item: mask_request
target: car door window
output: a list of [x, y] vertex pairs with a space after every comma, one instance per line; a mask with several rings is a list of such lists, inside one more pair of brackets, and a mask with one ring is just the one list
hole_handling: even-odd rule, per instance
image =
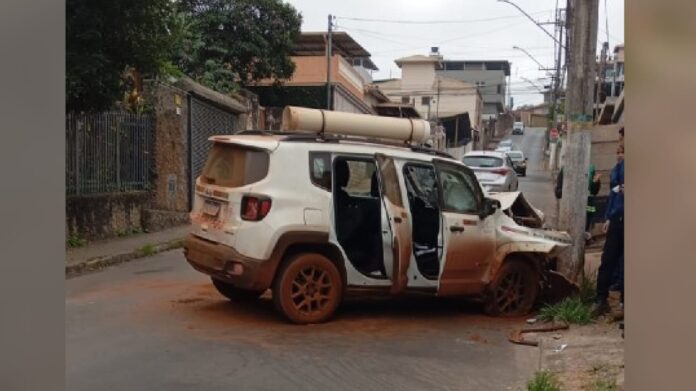
[[475, 186], [470, 177], [460, 170], [448, 167], [443, 167], [439, 169], [439, 176], [440, 184], [443, 190], [442, 200], [444, 210], [457, 213], [466, 213], [470, 214], [479, 212], [480, 201], [480, 197]]

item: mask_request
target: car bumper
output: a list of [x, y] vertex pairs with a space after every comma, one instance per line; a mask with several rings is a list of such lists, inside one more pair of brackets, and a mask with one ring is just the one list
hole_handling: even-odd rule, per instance
[[243, 256], [234, 249], [228, 246], [208, 241], [189, 233], [184, 242], [184, 254], [187, 261], [193, 268], [200, 272], [229, 283], [241, 289], [256, 290], [263, 290], [269, 288], [273, 275], [272, 261], [259, 260]]

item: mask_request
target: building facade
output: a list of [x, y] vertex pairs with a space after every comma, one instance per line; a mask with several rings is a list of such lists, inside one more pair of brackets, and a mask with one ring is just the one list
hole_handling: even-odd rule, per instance
[[[510, 62], [501, 60], [441, 60], [441, 66], [435, 71], [438, 76], [449, 78], [473, 84], [477, 87], [482, 97], [483, 103], [483, 110], [482, 115], [485, 120], [495, 118], [507, 109], [507, 88], [508, 84], [507, 80], [510, 75]], [[437, 48], [433, 48], [432, 55], [438, 55]]]
[[[296, 67], [292, 77], [279, 83], [271, 79], [261, 80], [248, 88], [258, 95], [260, 105], [266, 108], [264, 126], [268, 128], [274, 128], [280, 125], [279, 115], [283, 107], [290, 105], [357, 113], [377, 114], [376, 105], [389, 102], [387, 97], [372, 88], [372, 72], [378, 70], [370, 58], [371, 54], [345, 32], [333, 32], [332, 37], [332, 56], [329, 64], [326, 57], [327, 34], [323, 32], [307, 32], [301, 34], [294, 46], [291, 58]], [[330, 88], [327, 89], [327, 81], [330, 77]], [[327, 100], [327, 92], [330, 96]]]
[[476, 130], [481, 129], [482, 123], [483, 100], [476, 86], [470, 83], [442, 76], [437, 72], [442, 66], [442, 58], [436, 55], [415, 55], [394, 60], [396, 64], [402, 69], [402, 79], [394, 79], [375, 81], [380, 90], [391, 100], [406, 105], [411, 105], [422, 117], [434, 123], [443, 125], [446, 132], [446, 145], [448, 150], [456, 156], [463, 154], [467, 150], [471, 150], [476, 139]]

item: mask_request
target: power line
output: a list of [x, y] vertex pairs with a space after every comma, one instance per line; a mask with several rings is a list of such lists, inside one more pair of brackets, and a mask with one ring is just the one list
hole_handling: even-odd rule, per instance
[[605, 42], [609, 42], [609, 36], [610, 38], [609, 29], [609, 21], [607, 8], [607, 4], [608, 0], [606, 0], [604, 1], [605, 5], [605, 19], [606, 27], [607, 41]]
[[[506, 16], [503, 16], [487, 18], [471, 19], [449, 20], [407, 20], [387, 19], [367, 18], [347, 17], [337, 16], [337, 19], [341, 19], [362, 22], [396, 23], [399, 24], [447, 24], [470, 23], [474, 23], [491, 21], [509, 19], [520, 18], [520, 15], [510, 15]], [[542, 11], [531, 13], [536, 15], [549, 12], [549, 10]]]

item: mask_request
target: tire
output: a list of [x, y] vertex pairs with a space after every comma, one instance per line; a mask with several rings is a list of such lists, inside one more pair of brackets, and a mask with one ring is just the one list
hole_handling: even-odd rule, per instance
[[301, 253], [287, 260], [282, 266], [277, 275], [273, 285], [273, 299], [276, 309], [292, 323], [301, 324], [321, 323], [327, 321], [335, 312], [343, 297], [344, 287], [343, 279], [339, 270], [334, 263], [322, 255], [314, 253]]
[[534, 306], [540, 290], [539, 285], [540, 277], [537, 272], [527, 263], [521, 260], [513, 258], [503, 263], [496, 276], [487, 289], [484, 300], [484, 312], [490, 316], [505, 317], [515, 317], [524, 315], [530, 312]]
[[211, 278], [213, 284], [220, 294], [232, 301], [238, 302], [251, 301], [258, 299], [265, 291], [255, 291], [238, 288], [233, 285], [217, 279], [212, 277]]

